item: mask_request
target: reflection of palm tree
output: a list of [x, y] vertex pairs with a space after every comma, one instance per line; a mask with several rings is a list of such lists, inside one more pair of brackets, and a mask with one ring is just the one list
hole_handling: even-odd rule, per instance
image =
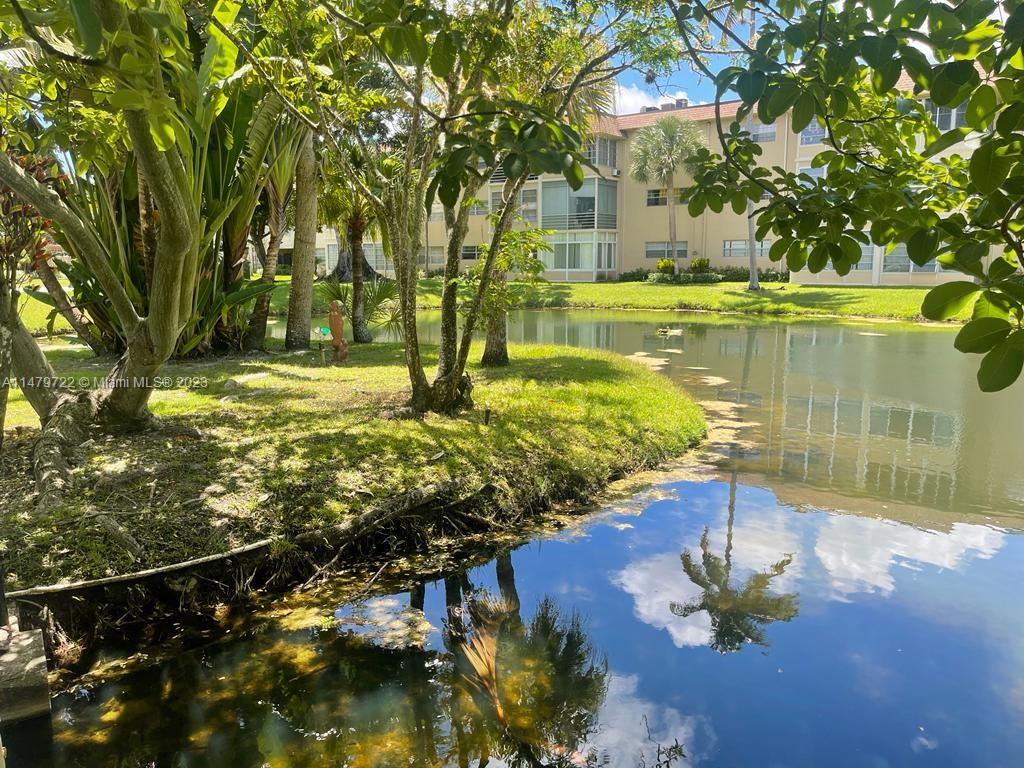
[[692, 582], [702, 589], [700, 598], [684, 604], [673, 602], [670, 606], [673, 613], [684, 618], [701, 611], [705, 611], [711, 616], [712, 630], [711, 648], [722, 653], [738, 651], [745, 642], [768, 645], [762, 627], [775, 621], [789, 621], [798, 614], [797, 594], [774, 595], [769, 590], [771, 580], [783, 573], [792, 560], [792, 556], [787, 556], [764, 571], [752, 575], [743, 584], [735, 585], [731, 582], [733, 513], [730, 513], [726, 550], [722, 559], [710, 551], [709, 530], [705, 529], [700, 541], [701, 561], [697, 562], [688, 548], [682, 555], [682, 567]]
[[[767, 645], [762, 627], [775, 621], [789, 621], [798, 614], [798, 598], [796, 594], [775, 595], [769, 592], [771, 580], [782, 574], [792, 561], [792, 556], [787, 556], [764, 571], [751, 576], [741, 585], [731, 584], [733, 539], [738, 481], [736, 444], [729, 448], [730, 472], [726, 547], [723, 559], [710, 552], [709, 531], [705, 529], [700, 541], [701, 561], [697, 563], [689, 549], [683, 552], [682, 567], [690, 580], [702, 590], [700, 598], [685, 604], [674, 602], [669, 606], [673, 613], [684, 618], [704, 610], [710, 615], [712, 623], [712, 648], [723, 653], [739, 650], [744, 642]], [[747, 326], [743, 368], [737, 401], [741, 403], [750, 378], [757, 329]]]
[[[605, 696], [606, 664], [598, 661], [579, 617], [563, 618], [552, 600], [543, 600], [530, 624], [525, 624], [520, 615], [520, 604], [511, 557], [505, 553], [496, 562], [500, 600], [478, 591], [467, 595], [466, 607], [459, 611], [450, 599], [447, 645], [454, 658], [456, 675], [453, 702], [462, 702], [453, 715], [460, 765], [468, 764], [467, 746], [479, 753], [482, 759], [492, 753], [500, 755], [508, 765], [542, 766], [542, 758], [554, 758], [560, 762], [582, 758], [574, 751], [584, 742], [596, 723], [596, 714]], [[468, 616], [468, 628], [458, 620]]]

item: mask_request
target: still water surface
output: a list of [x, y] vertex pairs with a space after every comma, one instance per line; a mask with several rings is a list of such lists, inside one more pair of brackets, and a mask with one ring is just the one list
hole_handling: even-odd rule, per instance
[[[509, 329], [512, 339], [605, 348], [638, 357], [686, 386], [719, 422], [701, 472], [679, 473], [605, 509], [579, 529], [537, 539], [491, 561], [355, 605], [303, 604], [263, 631], [180, 656], [161, 666], [55, 699], [51, 758], [40, 727], [6, 736], [20, 766], [316, 767], [327, 766], [1024, 766], [1024, 537], [1023, 386], [999, 395], [981, 395], [972, 379], [978, 359], [953, 352], [951, 330], [887, 324], [777, 322], [668, 313], [551, 311], [518, 313]], [[422, 328], [427, 341], [437, 330], [429, 315]]]

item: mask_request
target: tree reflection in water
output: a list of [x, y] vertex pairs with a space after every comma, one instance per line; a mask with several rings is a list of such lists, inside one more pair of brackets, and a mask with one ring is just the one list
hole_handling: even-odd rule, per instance
[[705, 527], [700, 542], [701, 557], [698, 563], [690, 549], [685, 549], [681, 557], [682, 568], [692, 583], [701, 589], [701, 597], [686, 603], [671, 602], [670, 607], [673, 614], [685, 618], [702, 611], [707, 612], [711, 620], [711, 648], [721, 653], [736, 652], [746, 643], [768, 646], [763, 627], [776, 621], [791, 621], [798, 613], [798, 595], [794, 593], [778, 595], [770, 592], [771, 580], [782, 575], [793, 559], [788, 555], [763, 571], [753, 574], [740, 584], [732, 584], [734, 530], [736, 501], [736, 470], [731, 475], [725, 555], [721, 558], [711, 552], [709, 528]]
[[[496, 560], [498, 596], [474, 587], [464, 574], [445, 579], [447, 606], [442, 649], [429, 649], [424, 632], [409, 632], [410, 641], [392, 648], [373, 634], [340, 633], [330, 624], [302, 633], [272, 631], [202, 654], [184, 654], [159, 667], [95, 689], [95, 706], [69, 706], [60, 715], [66, 726], [56, 728], [57, 766], [166, 766], [198, 768], [314, 768], [343, 765], [352, 768], [383, 768], [387, 766], [486, 766], [492, 759], [514, 767], [594, 765], [603, 757], [585, 746], [596, 730], [598, 712], [607, 696], [607, 664], [595, 651], [580, 617], [563, 615], [552, 600], [544, 598], [530, 620], [523, 620], [511, 557], [507, 553]], [[398, 624], [423, 620], [424, 590], [422, 583], [409, 592], [409, 605], [380, 634], [391, 639]]]
[[483, 766], [492, 754], [511, 766], [586, 765], [586, 757], [578, 750], [596, 726], [597, 713], [606, 695], [607, 666], [595, 653], [578, 616], [563, 618], [553, 601], [544, 598], [530, 624], [524, 623], [510, 556], [506, 552], [496, 562], [500, 599], [456, 579], [445, 580], [448, 609], [445, 643], [451, 658], [448, 713], [456, 736], [457, 765], [467, 767], [473, 754]]

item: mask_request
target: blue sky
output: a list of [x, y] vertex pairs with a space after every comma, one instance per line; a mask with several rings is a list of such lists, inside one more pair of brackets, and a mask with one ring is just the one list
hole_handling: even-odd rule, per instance
[[644, 106], [656, 106], [663, 102], [680, 98], [688, 98], [691, 104], [708, 103], [714, 99], [714, 87], [709, 79], [693, 71], [689, 66], [684, 64], [681, 70], [653, 85], [645, 83], [642, 73], [630, 71], [619, 77], [617, 92], [617, 114], [628, 114], [642, 111]]

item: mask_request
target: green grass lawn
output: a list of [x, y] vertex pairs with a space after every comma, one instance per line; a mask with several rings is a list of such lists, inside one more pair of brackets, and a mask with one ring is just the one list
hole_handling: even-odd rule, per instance
[[[96, 438], [79, 451], [73, 491], [65, 508], [42, 520], [29, 517], [34, 486], [29, 466], [32, 433], [7, 435], [12, 445], [0, 461], [0, 546], [7, 552], [11, 588], [118, 574], [220, 552], [268, 536], [295, 533], [332, 524], [410, 488], [456, 479], [473, 489], [489, 482], [496, 488], [493, 510], [511, 515], [556, 501], [587, 499], [615, 476], [654, 465], [684, 451], [705, 433], [701, 409], [669, 380], [613, 354], [549, 346], [512, 346], [513, 365], [497, 372], [473, 368], [477, 409], [453, 418], [429, 415], [421, 420], [385, 418], [409, 396], [402, 347], [390, 343], [354, 347], [345, 366], [323, 366], [317, 353], [218, 358], [167, 365], [162, 375], [195, 379], [193, 389], [181, 386], [155, 392], [152, 410], [169, 423], [199, 427], [202, 439], [160, 433]], [[111, 363], [70, 348], [49, 353], [59, 375], [103, 376]], [[106, 511], [138, 541], [145, 553], [136, 561], [106, 533], [90, 510]], [[19, 392], [14, 392], [7, 426], [33, 428], [38, 423]], [[491, 409], [490, 423], [484, 424], [484, 409]], [[427, 349], [427, 365], [436, 362]]]
[[[920, 320], [920, 305], [929, 288], [818, 286], [770, 283], [759, 293], [747, 292], [740, 283], [722, 283], [711, 285], [669, 285], [642, 283], [562, 283], [552, 282], [530, 289], [526, 295], [526, 306], [533, 308], [612, 308], [722, 311], [781, 316], [803, 316], [828, 315], [873, 317], [904, 320]], [[45, 334], [49, 307], [27, 296], [23, 298], [22, 317], [28, 328], [35, 334]], [[272, 295], [270, 313], [272, 317], [286, 317], [291, 276], [277, 276], [278, 285]], [[420, 307], [437, 308], [440, 302], [441, 281], [433, 278], [421, 280], [419, 285]], [[327, 315], [327, 303], [314, 289], [313, 316]], [[59, 318], [54, 328], [56, 333], [67, 333], [71, 329]], [[956, 319], [963, 320], [970, 316], [968, 310]]]
[[[23, 295], [19, 307], [22, 321], [33, 335], [46, 335], [48, 328], [48, 318], [51, 311], [51, 307], [27, 295]], [[54, 333], [61, 334], [70, 332], [71, 328], [62, 317], [57, 316], [53, 328]]]
[[[665, 309], [723, 311], [770, 315], [830, 315], [874, 317], [907, 320], [920, 320], [920, 306], [929, 289], [914, 287], [861, 287], [801, 285], [786, 283], [766, 283], [760, 293], [747, 292], [740, 283], [721, 283], [710, 285], [671, 285], [630, 282], [626, 283], [546, 283], [528, 291], [525, 304], [530, 307]], [[438, 307], [441, 287], [438, 279], [420, 281], [420, 304], [425, 307]]]

